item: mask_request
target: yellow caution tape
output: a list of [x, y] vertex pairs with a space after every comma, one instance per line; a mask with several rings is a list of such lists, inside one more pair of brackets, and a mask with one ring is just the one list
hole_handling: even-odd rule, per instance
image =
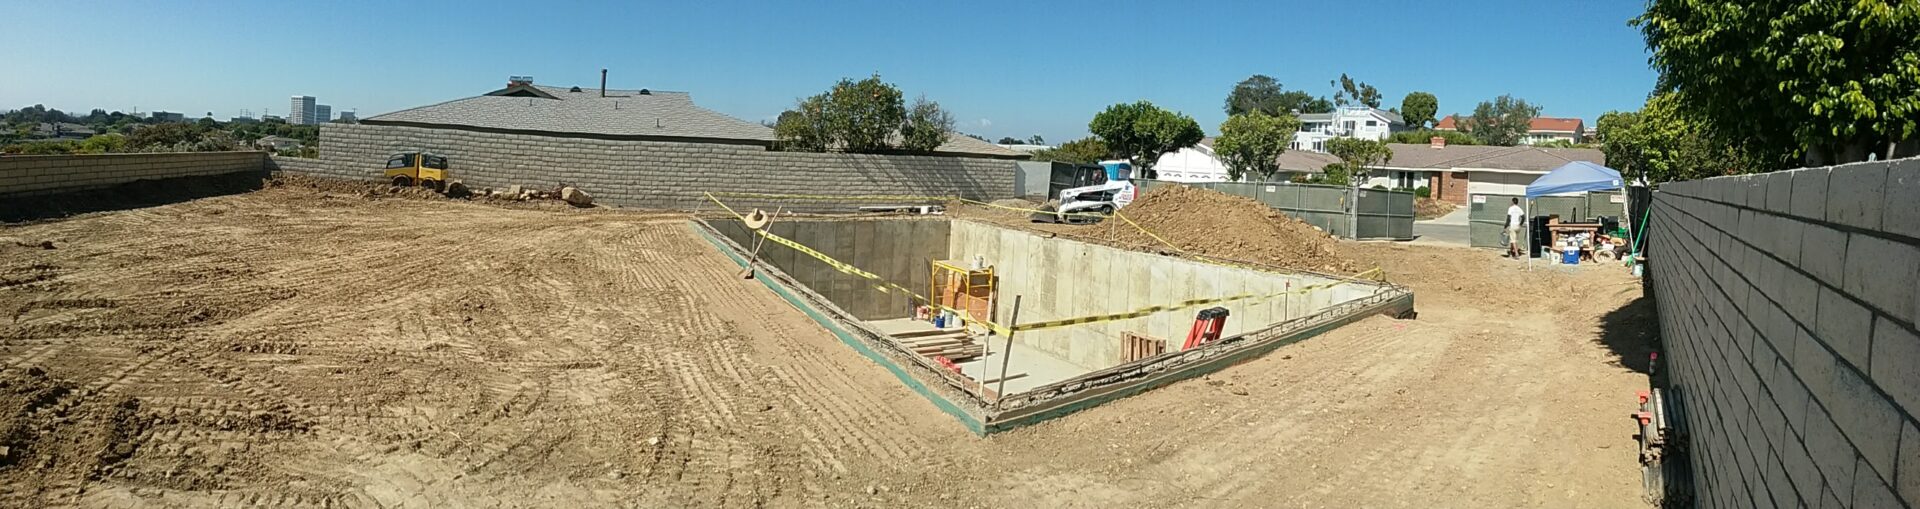
[[[1266, 300], [1340, 286], [1363, 278], [1385, 282], [1384, 271], [1379, 267], [1351, 275], [1352, 280], [1305, 286], [1299, 289], [1263, 294], [1242, 294], [1213, 298], [1191, 299], [1172, 304], [1147, 306], [1124, 312], [1018, 324], [1010, 327], [983, 320], [971, 320], [969, 324], [976, 324], [1002, 336], [1018, 331], [1040, 330], [1075, 325], [1132, 319], [1206, 305], [1255, 299]], [[877, 275], [812, 249], [796, 241], [760, 229], [751, 231], [769, 240], [821, 261], [840, 272], [877, 282], [873, 287], [877, 291], [888, 293], [897, 290], [934, 308], [970, 318], [972, 314], [941, 305], [904, 287], [886, 280]], [[1219, 265], [1252, 270], [1261, 270], [1211, 259], [1181, 249], [1129, 219], [1115, 214], [1130, 224], [1172, 248], [1208, 262]], [[715, 196], [721, 194], [772, 197], [796, 197], [809, 195], [778, 195], [755, 193], [706, 193], [708, 198], [737, 219], [744, 221], [744, 217]]]
[[[886, 280], [877, 275], [841, 261], [797, 242], [762, 229], [756, 229], [751, 231], [768, 240], [787, 247], [818, 260], [840, 272], [865, 279], [878, 282], [872, 288], [883, 293], [902, 292], [914, 300], [943, 311], [950, 312], [967, 318], [967, 324], [977, 324], [999, 335], [1006, 335], [1011, 331], [1005, 327], [990, 321], [974, 319], [970, 313], [942, 305], [909, 289]], [[743, 216], [709, 193], [708, 198], [735, 217], [744, 221]]]

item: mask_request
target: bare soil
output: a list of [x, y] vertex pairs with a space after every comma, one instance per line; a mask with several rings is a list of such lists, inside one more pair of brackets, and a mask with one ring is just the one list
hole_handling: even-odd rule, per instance
[[1447, 215], [1455, 210], [1459, 205], [1447, 201], [1429, 198], [1416, 198], [1414, 206], [1416, 220], [1424, 220], [1436, 218]]
[[1362, 269], [1334, 249], [1336, 238], [1313, 226], [1251, 199], [1207, 189], [1184, 186], [1164, 186], [1144, 193], [1120, 212], [1126, 219], [1108, 219], [1096, 224], [1052, 224], [1031, 222], [1029, 215], [1008, 210], [960, 204], [949, 207], [954, 215], [1014, 227], [1066, 235], [1102, 243], [1152, 251], [1249, 261], [1277, 267], [1331, 273], [1351, 273]]
[[1377, 265], [1417, 292], [1418, 320], [1371, 318], [1214, 374], [987, 439], [974, 436], [757, 282], [735, 278], [738, 268], [674, 215], [612, 210], [545, 209], [279, 184], [249, 193], [0, 228], [0, 235], [27, 241], [0, 246], [0, 481], [0, 507], [139, 505], [809, 507], [1640, 507], [1631, 411], [1645, 378], [1633, 365], [1646, 349], [1645, 317], [1622, 313], [1640, 294], [1635, 280], [1612, 268], [1532, 274], [1488, 251], [1329, 241], [1334, 256]]

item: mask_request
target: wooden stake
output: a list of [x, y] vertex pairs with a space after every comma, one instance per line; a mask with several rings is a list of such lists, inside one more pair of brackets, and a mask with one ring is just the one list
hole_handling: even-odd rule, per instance
[[1011, 355], [1014, 329], [1018, 324], [1018, 316], [1023, 296], [1016, 295], [1010, 318], [1007, 324], [1008, 332], [1006, 342], [1006, 348], [1003, 352], [1003, 360], [1002, 367], [995, 392], [995, 403], [997, 407], [1004, 394], [1004, 386], [1007, 379], [1007, 373]]

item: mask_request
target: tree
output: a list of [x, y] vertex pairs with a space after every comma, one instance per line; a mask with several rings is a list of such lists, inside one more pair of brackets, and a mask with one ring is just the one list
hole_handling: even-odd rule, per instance
[[1343, 72], [1337, 81], [1330, 83], [1337, 89], [1334, 99], [1334, 103], [1339, 106], [1345, 106], [1351, 104], [1362, 104], [1371, 108], [1378, 108], [1382, 101], [1381, 95], [1376, 88], [1363, 82], [1356, 82]]
[[1054, 161], [1087, 164], [1092, 164], [1108, 158], [1111, 154], [1106, 144], [1098, 138], [1089, 137], [1064, 143], [1057, 148], [1040, 150], [1033, 153], [1032, 159], [1038, 161]]
[[1436, 122], [1437, 106], [1437, 98], [1431, 93], [1417, 91], [1406, 94], [1398, 111], [1404, 118], [1408, 126], [1418, 129], [1426, 128], [1430, 123]]
[[1752, 169], [1758, 162], [1743, 159], [1743, 150], [1711, 140], [1698, 120], [1687, 115], [1681, 107], [1679, 97], [1671, 93], [1652, 96], [1640, 112], [1609, 112], [1600, 116], [1595, 126], [1600, 148], [1605, 155], [1609, 166], [1620, 170], [1629, 181], [1643, 178], [1650, 182], [1687, 180], [1741, 172]]
[[1481, 145], [1480, 141], [1471, 135], [1458, 131], [1448, 130], [1416, 129], [1418, 130], [1403, 131], [1390, 134], [1387, 140], [1390, 143], [1419, 144], [1429, 144], [1432, 138], [1437, 136], [1443, 138], [1447, 145]]
[[918, 97], [909, 111], [905, 124], [901, 127], [902, 149], [919, 152], [931, 152], [947, 141], [954, 127], [954, 120], [952, 115], [939, 106], [937, 102], [929, 101], [923, 96]]
[[1333, 105], [1324, 98], [1316, 98], [1303, 91], [1288, 91], [1278, 82], [1269, 76], [1261, 75], [1253, 75], [1235, 85], [1226, 100], [1225, 111], [1230, 116], [1258, 111], [1271, 116], [1289, 115], [1296, 110], [1305, 113], [1324, 113], [1332, 111]]
[[1017, 144], [1021, 144], [1021, 140], [1008, 136], [1004, 136], [995, 143], [1006, 145]]
[[1045, 145], [1044, 139], [1041, 135], [1035, 134], [1027, 139], [1027, 144], [1036, 145]]
[[1652, 0], [1632, 24], [1640, 28], [1652, 55], [1650, 62], [1660, 75], [1656, 92], [1676, 93], [1678, 108], [1706, 128], [1710, 138], [1744, 152], [1742, 158], [1761, 165], [1754, 170], [1781, 169], [1802, 163], [1823, 164], [1864, 160], [1870, 154], [1897, 157], [1899, 144], [1920, 138], [1920, 36], [1920, 5], [1912, 1], [1812, 2], [1705, 0]]
[[[1375, 168], [1391, 160], [1393, 153], [1384, 141], [1344, 137], [1328, 139], [1326, 145], [1329, 154], [1341, 159], [1336, 169], [1357, 182], [1364, 182], [1369, 168]], [[1334, 172], [1328, 172], [1330, 178]]]
[[1471, 117], [1454, 116], [1460, 124], [1460, 130], [1472, 135], [1486, 145], [1511, 146], [1518, 144], [1528, 132], [1532, 118], [1538, 116], [1541, 108], [1509, 95], [1501, 95], [1493, 101], [1483, 101], [1477, 105]]
[[835, 149], [855, 153], [885, 152], [896, 148], [914, 151], [930, 151], [945, 143], [954, 128], [952, 115], [924, 96], [918, 97], [911, 108], [903, 104], [901, 91], [876, 75], [857, 82], [844, 77], [826, 92], [798, 100], [794, 108], [782, 113], [773, 125], [779, 150], [821, 152]]
[[1272, 116], [1257, 111], [1249, 113], [1231, 116], [1219, 126], [1220, 134], [1214, 141], [1214, 151], [1228, 167], [1228, 181], [1239, 181], [1250, 175], [1266, 181], [1279, 172], [1278, 157], [1284, 153], [1300, 125], [1300, 120], [1290, 115]]
[[128, 142], [127, 137], [117, 134], [98, 134], [81, 141], [74, 149], [73, 153], [94, 154], [111, 153], [124, 151]]
[[1149, 179], [1157, 177], [1152, 167], [1161, 155], [1194, 145], [1204, 137], [1204, 133], [1191, 117], [1162, 109], [1145, 100], [1129, 104], [1115, 104], [1094, 117], [1089, 125], [1089, 131], [1100, 137], [1113, 152], [1129, 159], [1133, 167], [1137, 169], [1136, 175]]
[[877, 74], [857, 82], [844, 78], [829, 92], [827, 121], [845, 151], [859, 153], [871, 153], [891, 148], [890, 139], [903, 124], [906, 114], [901, 92], [890, 84], [882, 82]]
[[821, 94], [798, 101], [794, 109], [783, 112], [779, 117], [774, 127], [776, 139], [781, 150], [816, 152], [824, 152], [833, 145], [834, 136], [826, 121], [826, 97]]

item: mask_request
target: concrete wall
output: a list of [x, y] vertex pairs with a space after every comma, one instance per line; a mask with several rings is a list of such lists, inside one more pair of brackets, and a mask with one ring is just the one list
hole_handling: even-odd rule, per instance
[[261, 171], [265, 168], [266, 156], [263, 152], [201, 152], [197, 153], [142, 153], [120, 154], [8, 156], [0, 157], [0, 196], [19, 196], [40, 195], [103, 188], [134, 181]]
[[[924, 295], [928, 292], [930, 260], [947, 259], [949, 226], [945, 219], [894, 219], [776, 220], [769, 227], [772, 232]], [[859, 319], [874, 320], [910, 317], [915, 304], [907, 295], [875, 291], [873, 282], [841, 272], [817, 259], [776, 243], [766, 242], [760, 249], [759, 258], [774, 266]], [[752, 250], [754, 236], [736, 219], [716, 219], [708, 222], [734, 242]]]
[[1920, 502], [1920, 433], [1914, 414], [1920, 411], [1920, 340], [1914, 325], [1920, 314], [1920, 160], [1908, 159], [1666, 184], [1654, 195], [1650, 228], [1649, 275], [1662, 329], [1669, 381], [1684, 404], [1701, 507], [1916, 507]]
[[[962, 157], [771, 152], [758, 145], [611, 140], [492, 133], [459, 130], [359, 124], [323, 124], [319, 164], [281, 167], [280, 171], [356, 179], [379, 179], [387, 158], [396, 152], [424, 150], [449, 157], [452, 174], [471, 188], [500, 188], [515, 184], [551, 189], [563, 183], [580, 187], [600, 201], [617, 205], [681, 209], [704, 207], [703, 191], [849, 195], [957, 195], [984, 201], [1014, 196], [1015, 160]], [[773, 204], [730, 198], [727, 203], [773, 208]]]
[[[1222, 266], [1056, 238], [960, 220], [952, 221], [950, 255], [957, 259], [968, 259], [977, 254], [994, 266], [999, 279], [1000, 316], [1008, 317], [1015, 296], [1023, 296], [1019, 322], [1024, 323], [1128, 311], [1151, 305], [1173, 304], [1183, 300], [1247, 293], [1279, 292], [1332, 281], [1308, 274], [1284, 275]], [[1169, 340], [1169, 349], [1179, 348], [1193, 322], [1199, 308], [1152, 315], [1148, 317], [1021, 333], [1015, 339], [1092, 371], [1120, 364], [1120, 332], [1133, 330]], [[1360, 287], [1337, 287], [1280, 300], [1221, 304], [1231, 312], [1224, 334], [1233, 335], [1312, 313], [1333, 304], [1363, 297], [1373, 289]]]

